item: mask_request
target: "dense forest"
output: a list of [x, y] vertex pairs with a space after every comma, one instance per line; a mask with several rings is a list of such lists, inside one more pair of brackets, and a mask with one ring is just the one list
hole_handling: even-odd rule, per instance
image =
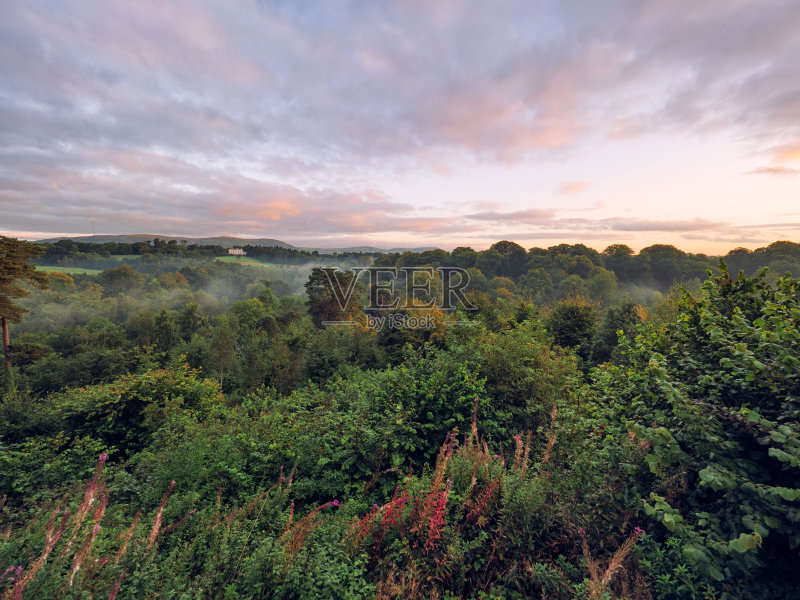
[[[246, 247], [247, 258], [228, 257], [227, 248], [170, 242], [33, 244], [0, 237], [0, 315], [8, 330], [0, 421], [0, 598], [364, 598], [731, 599], [796, 598], [800, 583], [800, 281], [800, 244], [781, 241], [753, 251], [737, 248], [722, 258], [690, 253], [662, 244], [635, 251], [619, 243], [600, 252], [580, 244], [528, 249], [504, 240], [481, 252], [463, 246], [450, 251], [322, 255], [277, 247]], [[424, 285], [406, 281], [394, 286], [401, 300], [391, 315], [425, 317], [426, 327], [374, 326], [368, 267], [419, 268]], [[434, 302], [442, 288], [439, 267], [457, 267], [469, 274], [468, 305], [445, 311]], [[356, 290], [347, 307], [331, 291], [331, 278]]]
[[[70, 239], [63, 239], [56, 242], [43, 244], [44, 251], [38, 262], [41, 266], [76, 267], [95, 269], [103, 269], [120, 265], [121, 261], [145, 268], [155, 263], [163, 270], [165, 264], [184, 266], [188, 259], [205, 259], [209, 257], [221, 257], [229, 255], [227, 247], [210, 244], [190, 243], [186, 240], [172, 240], [156, 239], [137, 242], [111, 242], [101, 243], [83, 242]], [[278, 246], [262, 246], [244, 245], [240, 247], [247, 256], [279, 264], [304, 264], [317, 262], [323, 259], [340, 263], [357, 262], [364, 256], [375, 258], [381, 254], [373, 253], [347, 252], [334, 252], [322, 255], [316, 250], [308, 251]], [[169, 257], [183, 261], [168, 261]]]

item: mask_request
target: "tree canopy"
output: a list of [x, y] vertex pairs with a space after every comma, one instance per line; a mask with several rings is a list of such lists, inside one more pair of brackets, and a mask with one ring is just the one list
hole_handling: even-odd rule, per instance
[[47, 275], [37, 272], [35, 266], [27, 261], [38, 256], [42, 253], [41, 246], [22, 240], [0, 236], [0, 324], [2, 328], [5, 371], [10, 374], [11, 370], [8, 322], [16, 323], [20, 322], [22, 315], [28, 310], [14, 303], [16, 299], [26, 296], [28, 293], [21, 283], [29, 282], [41, 288], [47, 288]]
[[47, 286], [47, 274], [37, 272], [35, 267], [29, 260], [37, 257], [44, 251], [41, 247], [33, 243], [18, 239], [0, 236], [0, 316], [10, 322], [18, 323], [23, 315], [27, 310], [15, 304], [14, 300], [26, 296], [27, 292], [21, 284], [27, 281], [43, 289]]

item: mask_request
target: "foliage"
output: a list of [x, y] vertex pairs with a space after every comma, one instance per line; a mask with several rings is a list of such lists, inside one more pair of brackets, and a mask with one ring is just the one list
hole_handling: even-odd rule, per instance
[[33, 265], [28, 261], [41, 253], [41, 249], [34, 244], [16, 239], [0, 236], [0, 327], [2, 331], [2, 340], [4, 360], [5, 375], [11, 378], [12, 368], [8, 323], [19, 323], [22, 315], [28, 310], [14, 302], [27, 295], [26, 289], [20, 284], [28, 282], [41, 288], [47, 288], [47, 276], [37, 271]]
[[581, 359], [588, 360], [591, 349], [591, 343], [597, 324], [597, 306], [583, 296], [572, 296], [554, 305], [544, 319], [544, 324], [553, 337], [555, 343], [563, 347], [575, 348]]
[[[97, 276], [53, 276], [50, 290], [35, 289], [18, 304], [32, 312], [13, 328], [16, 385], [0, 403], [0, 566], [0, 597], [221, 598], [571, 598], [582, 599], [791, 598], [798, 586], [800, 478], [798, 280], [767, 275], [731, 278], [725, 268], [701, 287], [688, 280], [709, 258], [658, 245], [637, 253], [619, 244], [600, 253], [579, 244], [528, 250], [504, 241], [481, 253], [468, 248], [387, 254], [375, 261], [385, 266], [459, 265], [471, 270], [473, 312], [430, 310], [432, 329], [372, 329], [357, 300], [352, 314], [342, 314], [323, 271], [312, 272], [308, 305], [297, 295], [312, 268], [204, 262], [185, 245], [161, 241], [136, 246], [128, 268]], [[791, 262], [795, 246], [780, 242], [757, 255]], [[318, 327], [330, 314], [353, 322], [345, 327]], [[695, 293], [667, 291], [676, 278]], [[131, 259], [107, 250], [113, 268]], [[305, 260], [304, 256], [274, 252], [276, 260]], [[65, 250], [66, 261], [91, 248]]]
[[622, 425], [608, 435], [608, 444], [637, 444], [639, 450], [625, 467], [631, 476], [625, 485], [643, 500], [643, 512], [680, 539], [682, 558], [701, 572], [707, 583], [738, 597], [762, 597], [768, 581], [771, 597], [784, 597], [796, 583], [797, 571], [790, 567], [800, 549], [798, 470], [800, 466], [800, 428], [798, 424], [798, 361], [800, 357], [797, 280], [782, 277], [773, 288], [764, 283], [763, 277], [730, 279], [723, 264], [721, 274], [705, 284], [701, 299], [686, 295], [680, 305], [677, 321], [662, 334], [646, 328], [626, 350], [629, 363], [625, 368], [609, 366], [595, 372], [593, 388], [610, 421], [614, 419]]
[[151, 371], [138, 375], [126, 375], [111, 383], [66, 390], [34, 402], [15, 402], [14, 396], [7, 396], [3, 403], [3, 444], [7, 445], [0, 466], [2, 473], [0, 494], [29, 495], [43, 487], [46, 483], [61, 484], [80, 471], [80, 462], [88, 451], [106, 450], [125, 458], [147, 446], [153, 434], [180, 414], [195, 419], [203, 419], [214, 406], [223, 401], [218, 385], [212, 380], [202, 379], [184, 364], [175, 368]]
[[624, 304], [616, 308], [609, 308], [604, 315], [592, 338], [589, 358], [593, 364], [598, 364], [612, 360], [616, 363], [620, 363], [623, 359], [618, 343], [620, 334], [630, 340], [634, 337], [637, 325], [642, 323], [643, 312], [640, 306], [635, 305], [628, 299]]
[[331, 498], [303, 510], [292, 500], [302, 480], [284, 474], [231, 505], [222, 487], [213, 500], [190, 500], [183, 479], [162, 482], [135, 512], [115, 502], [125, 481], [103, 453], [83, 490], [76, 486], [33, 511], [5, 511], [7, 534], [0, 544], [0, 561], [12, 565], [0, 587], [7, 597], [107, 595], [111, 598], [137, 598], [154, 594], [167, 598], [423, 598], [432, 597], [469, 598], [504, 597], [521, 598], [546, 593], [549, 598], [598, 598], [609, 591], [629, 588], [636, 576], [619, 571], [641, 534], [611, 535], [615, 549], [603, 560], [592, 554], [586, 534], [570, 525], [571, 513], [544, 509], [554, 498], [573, 497], [579, 489], [564, 478], [552, 476], [550, 469], [562, 469], [563, 462], [552, 449], [558, 430], [555, 411], [551, 425], [552, 437], [546, 448], [535, 448], [516, 437], [514, 452], [492, 455], [487, 444], [478, 438], [476, 411], [462, 444], [454, 434], [447, 434], [432, 470], [402, 478], [393, 495], [371, 505], [357, 496], [346, 502]]
[[353, 320], [360, 312], [359, 302], [362, 289], [361, 284], [356, 281], [356, 274], [352, 271], [342, 271], [331, 269], [314, 268], [305, 287], [308, 298], [307, 306], [315, 326], [319, 327], [328, 323]]
[[29, 282], [43, 289], [47, 286], [47, 276], [43, 273], [37, 272], [33, 264], [28, 261], [37, 257], [41, 252], [41, 248], [35, 244], [17, 239], [0, 236], [0, 316], [7, 321], [15, 323], [19, 322], [22, 315], [28, 310], [23, 307], [17, 305], [14, 301], [27, 295], [26, 291], [20, 284]]

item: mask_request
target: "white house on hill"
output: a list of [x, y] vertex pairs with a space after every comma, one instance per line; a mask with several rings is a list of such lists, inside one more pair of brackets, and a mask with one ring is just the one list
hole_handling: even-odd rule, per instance
[[242, 248], [229, 248], [228, 250], [228, 254], [230, 255], [243, 256], [246, 254], [243, 250]]

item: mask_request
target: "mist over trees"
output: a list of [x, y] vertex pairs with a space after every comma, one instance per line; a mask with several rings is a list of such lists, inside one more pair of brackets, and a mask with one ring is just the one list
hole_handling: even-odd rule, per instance
[[[288, 249], [248, 249], [246, 258], [228, 256], [227, 249], [154, 241], [135, 244], [31, 243], [0, 237], [0, 315], [9, 320], [12, 379], [3, 380], [0, 408], [0, 537], [1, 597], [221, 598], [657, 598], [794, 598], [800, 571], [800, 282], [800, 244], [784, 242], [714, 258], [659, 244], [635, 252], [621, 243], [599, 251], [580, 244], [527, 249], [503, 240], [480, 252], [466, 247], [418, 252], [321, 255]], [[425, 268], [415, 281], [395, 280], [396, 307], [371, 290], [367, 273], [353, 270], [367, 266]], [[441, 310], [441, 266], [468, 270], [467, 306]], [[352, 292], [352, 301], [343, 307], [330, 281]]]

